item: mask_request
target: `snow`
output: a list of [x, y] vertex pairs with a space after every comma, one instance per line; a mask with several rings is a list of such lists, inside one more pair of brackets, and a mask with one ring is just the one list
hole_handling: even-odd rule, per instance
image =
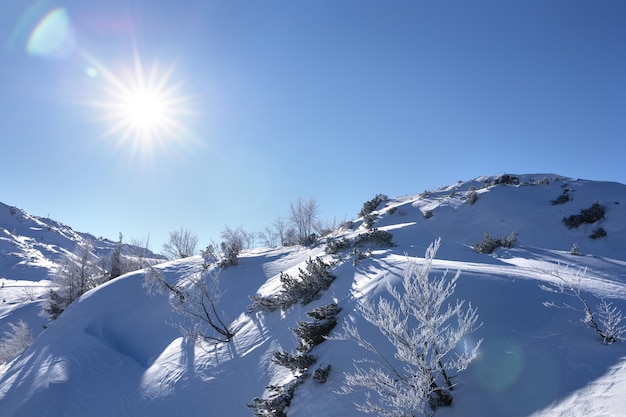
[[[481, 186], [495, 177], [483, 177], [435, 190], [425, 195], [409, 195], [392, 199], [376, 211], [380, 216], [373, 226], [393, 233], [394, 248], [371, 247], [371, 255], [354, 265], [350, 250], [342, 251], [342, 258], [324, 254], [324, 244], [314, 248], [258, 248], [242, 254], [240, 264], [221, 271], [220, 280], [224, 295], [217, 308], [237, 332], [231, 343], [215, 346], [195, 346], [181, 336], [176, 326], [183, 319], [173, 311], [166, 295], [147, 295], [141, 270], [119, 277], [84, 295], [44, 330], [24, 353], [0, 368], [0, 415], [9, 417], [34, 415], [51, 417], [92, 416], [253, 416], [246, 404], [266, 394], [265, 385], [287, 383], [294, 375], [271, 362], [272, 352], [279, 350], [294, 352], [297, 343], [291, 329], [316, 307], [336, 301], [340, 307], [338, 332], [344, 321], [357, 325], [362, 335], [390, 352], [379, 332], [361, 318], [355, 307], [363, 298], [385, 296], [387, 282], [397, 285], [410, 258], [422, 258], [428, 245], [440, 236], [443, 243], [433, 264], [433, 274], [462, 270], [455, 295], [477, 307], [483, 326], [467, 337], [470, 342], [483, 338], [480, 356], [457, 380], [452, 407], [438, 409], [437, 415], [451, 417], [486, 415], [493, 417], [622, 416], [626, 401], [626, 343], [603, 345], [598, 335], [579, 322], [581, 316], [575, 311], [543, 307], [542, 302], [559, 296], [539, 289], [539, 284], [553, 280], [549, 272], [564, 266], [587, 269], [582, 287], [590, 301], [603, 296], [626, 312], [626, 185], [564, 178], [550, 174], [520, 175], [520, 185]], [[364, 394], [338, 395], [343, 373], [353, 371], [353, 360], [368, 356], [354, 342], [329, 340], [314, 348], [319, 364], [333, 365], [328, 381], [322, 385], [310, 379], [297, 388], [287, 416], [360, 416], [353, 405]], [[297, 304], [285, 311], [248, 313], [249, 294], [270, 295], [280, 289], [280, 272], [294, 274], [316, 255], [335, 263], [331, 271], [337, 278], [318, 300], [304, 306]], [[33, 326], [41, 326], [37, 305], [48, 283], [34, 264], [21, 266], [25, 279], [0, 265], [1, 294], [7, 301], [0, 306], [0, 324], [23, 319]], [[606, 217], [595, 224], [568, 230], [561, 219], [590, 206], [595, 200], [606, 207]], [[518, 244], [509, 249], [500, 248], [490, 255], [475, 253], [470, 247], [481, 240], [486, 230], [493, 236], [507, 236], [514, 230], [519, 230]], [[172, 285], [200, 268], [201, 260], [197, 257], [160, 264], [157, 268]], [[41, 252], [38, 235], [30, 239], [17, 239], [25, 233], [43, 233], [35, 223], [14, 232], [0, 225], [8, 239]], [[573, 200], [556, 206], [550, 203], [568, 186]], [[609, 236], [595, 241], [587, 238], [595, 227], [604, 227]], [[471, 206], [463, 201], [471, 186], [477, 188], [478, 200]], [[348, 239], [364, 232], [357, 218], [354, 230], [342, 232]], [[569, 254], [574, 242], [580, 246], [581, 256]], [[0, 221], [15, 219], [15, 215], [3, 214], [0, 206]], [[33, 301], [23, 296], [25, 287], [32, 288]], [[55, 248], [73, 249], [73, 241]], [[430, 209], [433, 217], [423, 216]]]

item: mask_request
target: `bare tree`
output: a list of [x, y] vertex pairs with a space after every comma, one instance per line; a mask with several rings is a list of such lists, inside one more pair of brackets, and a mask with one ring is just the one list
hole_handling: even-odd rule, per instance
[[359, 305], [358, 309], [366, 320], [376, 326], [392, 345], [395, 352], [392, 358], [384, 354], [383, 350], [362, 337], [355, 326], [346, 324], [342, 335], [333, 339], [354, 341], [380, 359], [374, 362], [376, 367], [365, 369], [361, 365], [372, 361], [355, 362], [356, 373], [347, 373], [343, 393], [351, 393], [362, 388], [367, 390], [366, 402], [358, 405], [359, 410], [384, 416], [410, 416], [427, 415], [438, 406], [448, 406], [452, 404], [453, 376], [466, 368], [476, 357], [481, 341], [471, 348], [466, 345], [463, 352], [457, 352], [456, 347], [467, 335], [479, 327], [477, 309], [469, 305], [464, 309], [464, 300], [449, 305], [447, 300], [453, 295], [460, 272], [448, 281], [445, 273], [440, 279], [429, 279], [433, 259], [440, 244], [438, 239], [426, 251], [424, 266], [420, 266], [413, 260], [405, 270], [402, 293], [388, 284], [387, 288], [392, 300], [381, 297], [377, 303], [365, 302]]
[[169, 239], [167, 243], [163, 244], [162, 252], [169, 260], [189, 257], [195, 255], [198, 242], [197, 236], [186, 229], [181, 228], [180, 230], [169, 232]]
[[168, 293], [170, 304], [176, 312], [183, 316], [184, 320], [179, 326], [183, 335], [197, 342], [220, 343], [227, 343], [236, 335], [222, 316], [217, 307], [222, 296], [219, 286], [219, 274], [217, 270], [205, 264], [200, 272], [193, 273], [185, 277], [175, 285], [170, 285], [156, 268], [149, 268], [145, 276], [144, 285], [150, 293]]
[[270, 247], [277, 247], [279, 240], [279, 236], [277, 232], [269, 226], [265, 226], [263, 231], [259, 232], [258, 235], [261, 241], [263, 246]]
[[306, 201], [299, 197], [295, 204], [291, 202], [290, 209], [290, 222], [297, 232], [298, 239], [300, 244], [309, 244], [313, 233], [313, 226], [317, 218], [319, 210], [316, 201], [312, 198]]
[[128, 252], [125, 258], [125, 265], [127, 272], [139, 270], [144, 268], [155, 262], [155, 260], [150, 261], [153, 255], [150, 249], [150, 235], [141, 238], [135, 237], [131, 238], [128, 248]]
[[285, 219], [281, 217], [276, 217], [273, 222], [272, 225], [273, 226], [275, 230], [279, 240], [279, 244], [282, 246], [285, 246], [285, 232], [286, 226]]

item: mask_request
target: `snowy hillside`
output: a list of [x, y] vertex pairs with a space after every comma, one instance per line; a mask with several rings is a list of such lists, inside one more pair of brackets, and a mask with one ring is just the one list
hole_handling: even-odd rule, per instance
[[[63, 253], [70, 253], [87, 242], [92, 243], [94, 256], [103, 260], [108, 259], [116, 246], [116, 242], [75, 231], [70, 227], [51, 219], [31, 215], [18, 208], [0, 203], [0, 336], [7, 330], [7, 323], [24, 320], [36, 334], [47, 321], [39, 316], [41, 296], [47, 291], [49, 284], [49, 273]], [[124, 244], [122, 248], [123, 253], [133, 252], [134, 247]], [[149, 257], [164, 259], [150, 252]]]
[[[482, 338], [479, 357], [457, 378], [452, 407], [440, 407], [435, 414], [450, 417], [473, 416], [505, 417], [510, 416], [622, 416], [626, 407], [626, 342], [605, 345], [597, 334], [580, 322], [579, 312], [545, 307], [543, 301], [570, 302], [564, 295], [545, 292], [538, 285], [554, 282], [557, 267], [564, 274], [587, 268], [581, 285], [585, 298], [594, 303], [598, 295], [626, 312], [626, 185], [558, 177], [553, 175], [483, 177], [427, 192], [386, 200], [373, 213], [373, 227], [392, 234], [392, 248], [371, 243], [343, 248], [337, 242], [356, 241], [368, 233], [361, 218], [312, 247], [263, 248], [241, 253], [240, 264], [223, 269], [218, 277], [223, 294], [217, 308], [236, 336], [227, 344], [197, 346], [182, 337], [177, 326], [184, 318], [173, 310], [167, 294], [148, 294], [143, 270], [121, 276], [85, 294], [44, 331], [25, 352], [0, 368], [0, 415], [61, 417], [104, 416], [253, 416], [253, 410], [246, 406], [255, 397], [268, 397], [267, 385], [284, 385], [295, 379], [294, 373], [271, 361], [275, 351], [295, 352], [298, 342], [291, 329], [311, 318], [305, 313], [334, 302], [341, 308], [333, 335], [337, 335], [346, 322], [354, 325], [385, 354], [393, 355], [385, 337], [358, 312], [357, 304], [387, 295], [386, 282], [397, 287], [410, 260], [423, 257], [429, 244], [441, 236], [442, 242], [431, 271], [436, 277], [448, 270], [462, 270], [454, 296], [476, 306], [482, 326], [466, 338], [470, 344]], [[353, 404], [364, 400], [364, 392], [340, 396], [344, 372], [353, 372], [353, 362], [369, 354], [351, 341], [325, 340], [310, 351], [317, 360], [310, 370], [331, 366], [325, 384], [308, 377], [296, 388], [286, 416], [361, 416]], [[249, 311], [251, 295], [271, 297], [281, 290], [280, 273], [296, 276], [309, 259], [323, 258], [336, 278], [319, 298], [305, 305], [298, 303], [282, 311]], [[29, 265], [21, 264], [10, 274], [5, 271], [8, 245], [31, 245], [33, 271], [43, 267], [61, 238], [44, 235], [48, 223], [29, 223], [16, 223], [17, 232], [5, 229], [0, 240], [5, 260], [0, 266], [0, 277], [37, 280]], [[165, 262], [156, 268], [171, 287], [184, 283], [203, 267], [202, 257]], [[488, 232], [493, 238], [509, 236], [517, 230], [517, 242], [510, 248], [500, 247], [490, 254], [478, 253], [472, 248]], [[605, 211], [600, 219], [569, 228], [562, 219], [582, 214], [597, 202]], [[17, 298], [17, 289], [3, 288], [5, 296]], [[41, 228], [42, 234], [29, 238], [32, 228]], [[15, 216], [3, 205], [0, 216]]]

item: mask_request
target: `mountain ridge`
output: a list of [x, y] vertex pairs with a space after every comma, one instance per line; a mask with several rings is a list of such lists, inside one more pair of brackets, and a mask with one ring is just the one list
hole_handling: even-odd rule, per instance
[[[393, 234], [392, 248], [365, 241], [362, 246], [353, 246], [359, 236], [367, 235], [363, 217], [353, 220], [351, 228], [338, 230], [311, 247], [259, 248], [241, 253], [239, 265], [223, 269], [218, 276], [224, 293], [218, 309], [237, 332], [231, 343], [215, 346], [195, 346], [179, 335], [176, 325], [185, 321], [173, 311], [167, 295], [148, 295], [144, 286], [145, 272], [137, 271], [115, 279], [85, 294], [44, 331], [23, 354], [0, 368], [0, 407], [7, 416], [42, 415], [53, 417], [92, 415], [112, 416], [253, 415], [246, 405], [253, 397], [268, 396], [267, 384], [281, 385], [293, 380], [294, 374], [271, 362], [273, 351], [295, 351], [298, 342], [290, 329], [307, 318], [306, 312], [334, 301], [342, 308], [336, 332], [346, 323], [353, 323], [385, 353], [394, 356], [379, 333], [358, 314], [357, 303], [386, 295], [386, 285], [397, 285], [410, 259], [421, 260], [428, 245], [441, 236], [443, 244], [433, 263], [433, 274], [462, 270], [455, 295], [477, 307], [483, 326], [467, 339], [484, 339], [480, 358], [458, 377], [453, 407], [439, 409], [436, 414], [452, 417], [469, 415], [554, 417], [558, 416], [621, 415], [621, 387], [626, 384], [625, 343], [603, 346], [597, 335], [579, 323], [577, 312], [545, 308], [542, 303], [551, 296], [540, 289], [538, 284], [554, 282], [551, 272], [566, 264], [573, 272], [585, 267], [584, 295], [606, 297], [623, 310], [626, 305], [626, 205], [626, 185], [575, 179], [543, 174], [521, 175], [507, 174], [474, 179], [419, 194], [390, 198], [374, 209], [373, 229]], [[363, 399], [363, 393], [345, 396], [335, 394], [343, 382], [343, 372], [353, 371], [352, 362], [368, 355], [351, 342], [325, 341], [313, 350], [319, 364], [333, 365], [328, 381], [322, 385], [309, 379], [299, 386], [286, 412], [289, 417], [317, 415], [360, 417], [352, 403]], [[337, 280], [309, 305], [296, 304], [283, 311], [248, 312], [251, 295], [271, 296], [281, 289], [280, 273], [295, 274], [317, 256], [328, 262]], [[203, 259], [198, 256], [155, 266], [171, 285], [179, 285], [202, 268]], [[516, 229], [519, 233], [516, 244], [485, 255], [472, 249], [488, 233], [492, 236], [507, 236]], [[604, 219], [569, 229], [562, 221], [597, 202], [606, 208]], [[343, 239], [353, 243], [335, 253], [327, 253], [328, 243]], [[591, 232], [601, 226], [608, 234], [601, 239], [590, 239]], [[570, 198], [565, 203], [553, 204], [567, 187]], [[472, 192], [478, 196], [472, 205], [467, 198]], [[571, 251], [576, 243], [580, 253]]]

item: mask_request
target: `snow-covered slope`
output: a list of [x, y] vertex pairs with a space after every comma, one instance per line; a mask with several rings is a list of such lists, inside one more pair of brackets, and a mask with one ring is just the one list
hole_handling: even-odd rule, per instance
[[[331, 256], [325, 253], [326, 239], [313, 248], [258, 249], [242, 254], [239, 265], [222, 270], [220, 279], [223, 296], [218, 307], [237, 333], [231, 342], [214, 348], [194, 346], [181, 337], [175, 324], [181, 321], [164, 295], [147, 295], [142, 272], [129, 273], [85, 294], [48, 327], [22, 355], [0, 369], [0, 415], [5, 416], [253, 416], [246, 404], [265, 394], [265, 385], [286, 383], [294, 376], [270, 360], [275, 350], [295, 352], [297, 340], [291, 331], [313, 308], [336, 301], [340, 307], [338, 332], [343, 322], [356, 324], [363, 335], [386, 350], [384, 337], [360, 317], [355, 305], [363, 299], [384, 295], [386, 282], [397, 283], [411, 257], [423, 257], [426, 247], [439, 236], [443, 240], [434, 265], [436, 275], [448, 269], [462, 271], [455, 295], [477, 306], [483, 326], [470, 336], [471, 340], [483, 339], [480, 356], [458, 379], [453, 406], [436, 411], [442, 416], [621, 416], [626, 405], [623, 395], [626, 384], [626, 342], [604, 346], [596, 334], [577, 322], [580, 317], [575, 311], [545, 308], [541, 302], [558, 296], [541, 291], [538, 284], [551, 280], [549, 273], [559, 263], [588, 269], [582, 286], [591, 301], [594, 294], [608, 299], [626, 311], [626, 185], [570, 179], [547, 174], [480, 178], [425, 193], [395, 198], [378, 207], [375, 227], [393, 234], [394, 247], [371, 247], [366, 257], [355, 264], [351, 247]], [[364, 394], [336, 395], [343, 381], [343, 372], [352, 371], [353, 361], [367, 354], [352, 342], [329, 340], [314, 348], [318, 364], [332, 365], [328, 381], [322, 385], [310, 378], [297, 388], [287, 416], [360, 416], [353, 405]], [[247, 313], [251, 294], [270, 295], [279, 289], [281, 271], [295, 275], [308, 259], [319, 256], [334, 265], [330, 270], [337, 278], [318, 300], [281, 311]], [[194, 258], [161, 264], [158, 268], [171, 285], [201, 269], [202, 259]], [[475, 253], [472, 247], [487, 232], [494, 236], [507, 236], [517, 229], [519, 242], [510, 249], [500, 248], [490, 255]], [[591, 206], [595, 201], [605, 207], [605, 218], [570, 230], [561, 220]], [[366, 232], [358, 218], [352, 230], [341, 231], [330, 239], [350, 238]], [[599, 240], [588, 237], [600, 227], [608, 234]], [[567, 188], [568, 202], [552, 204]], [[467, 204], [467, 195], [476, 192], [478, 198], [474, 204]], [[576, 243], [581, 255], [569, 253]]]
[[[83, 246], [89, 241], [93, 247], [93, 254], [100, 259], [108, 259], [116, 246], [115, 242], [88, 234], [75, 231], [70, 227], [51, 219], [31, 215], [18, 208], [0, 203], [0, 338], [7, 328], [7, 323], [15, 323], [19, 320], [25, 321], [36, 335], [45, 323], [44, 319], [39, 316], [41, 298], [46, 292], [50, 283], [48, 279], [50, 271], [63, 253], [73, 252], [77, 246]], [[122, 248], [123, 253], [133, 252], [135, 248], [125, 243]], [[161, 256], [149, 252], [146, 256], [163, 260]]]

